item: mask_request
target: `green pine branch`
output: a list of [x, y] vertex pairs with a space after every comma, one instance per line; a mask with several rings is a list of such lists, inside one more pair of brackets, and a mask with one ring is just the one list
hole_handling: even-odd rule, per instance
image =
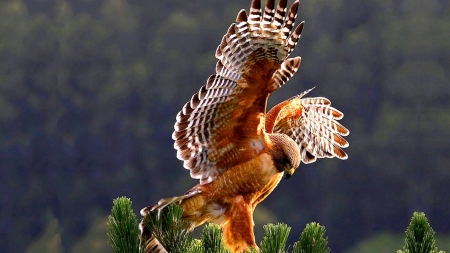
[[[222, 238], [222, 231], [218, 225], [212, 224], [207, 224], [202, 230], [201, 240], [193, 239], [188, 232], [181, 219], [183, 210], [180, 206], [173, 204], [161, 211], [149, 213], [143, 220], [145, 225], [168, 252], [175, 253], [230, 253], [225, 248]], [[107, 223], [108, 229], [109, 244], [115, 253], [138, 253], [143, 251], [139, 248], [139, 240], [140, 232], [138, 228], [138, 221], [131, 207], [131, 202], [129, 198], [121, 197], [113, 201], [113, 207]], [[294, 244], [294, 253], [328, 253], [327, 243], [327, 239], [323, 237], [326, 228], [315, 223], [312, 223], [307, 225], [300, 238], [300, 241]], [[276, 224], [268, 224], [264, 226], [265, 235], [260, 246], [260, 253], [287, 253], [286, 244], [291, 228], [285, 224], [280, 223]], [[253, 249], [248, 252], [253, 253], [259, 252]]]
[[[177, 253], [229, 253], [224, 246], [222, 238], [222, 231], [218, 225], [208, 224], [204, 227], [200, 240], [192, 238], [181, 219], [183, 211], [179, 205], [171, 204], [162, 211], [149, 213], [144, 219], [144, 223], [147, 227], [168, 252]], [[107, 222], [109, 243], [115, 253], [140, 253], [139, 240], [140, 232], [138, 228], [138, 221], [131, 207], [130, 199], [123, 197], [114, 200], [112, 210]], [[405, 243], [403, 250], [396, 253], [438, 253], [434, 237], [435, 233], [429, 224], [424, 213], [415, 212], [407, 229]], [[298, 241], [294, 243], [292, 253], [330, 253], [325, 235], [325, 227], [313, 222], [306, 225]], [[285, 224], [280, 223], [276, 224], [268, 224], [264, 226], [265, 235], [260, 245], [260, 253], [287, 253], [286, 244], [291, 228]], [[259, 252], [252, 249], [250, 253]]]
[[168, 252], [175, 253], [185, 253], [187, 248], [189, 248], [192, 244], [192, 239], [184, 223], [181, 219], [183, 211], [181, 207], [175, 204], [171, 204], [162, 210], [155, 212], [151, 212], [144, 217], [144, 224], [149, 230]]
[[229, 252], [225, 249], [222, 238], [222, 231], [218, 225], [210, 223], [210, 224], [205, 225], [205, 226], [202, 232], [202, 240], [201, 238], [202, 246], [202, 250], [201, 252], [209, 253], [209, 252], [213, 253], [213, 252], [221, 253], [225, 253]]
[[327, 238], [323, 238], [326, 231], [324, 226], [317, 223], [313, 222], [308, 224], [307, 224], [305, 228], [301, 234], [299, 241], [295, 243], [294, 242], [293, 253], [327, 253], [331, 251], [328, 247], [328, 243]]
[[[396, 253], [437, 253], [438, 250], [435, 244], [435, 239], [434, 237], [435, 233], [429, 223], [424, 213], [422, 212], [414, 212], [413, 216], [409, 225], [406, 231], [406, 235], [405, 244], [402, 251], [400, 250]], [[444, 253], [442, 250], [438, 253]]]
[[197, 239], [193, 239], [191, 242], [191, 244], [186, 251], [188, 253], [200, 253], [204, 252], [203, 248], [202, 241]]
[[286, 244], [291, 228], [285, 224], [281, 223], [276, 224], [268, 224], [263, 226], [265, 234], [261, 243], [261, 253], [282, 253], [286, 252], [285, 249]]
[[125, 197], [121, 197], [113, 200], [113, 207], [111, 211], [111, 215], [109, 215], [107, 225], [107, 234], [109, 239], [108, 242], [114, 252], [119, 253], [140, 253], [139, 244], [139, 238], [140, 232], [138, 228], [138, 222], [136, 216], [133, 211], [131, 207], [132, 203], [131, 200]]

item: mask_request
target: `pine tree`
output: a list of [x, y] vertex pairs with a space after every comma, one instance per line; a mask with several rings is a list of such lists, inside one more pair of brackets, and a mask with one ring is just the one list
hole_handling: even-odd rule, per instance
[[[435, 233], [429, 224], [427, 218], [423, 212], [414, 212], [413, 216], [409, 225], [406, 231], [406, 235], [405, 244], [402, 251], [400, 250], [396, 253], [438, 253], [438, 250], [436, 246], [434, 237]], [[444, 253], [443, 251], [439, 251], [439, 253]]]
[[[167, 250], [172, 253], [230, 253], [225, 248], [222, 239], [222, 231], [218, 225], [212, 224], [205, 225], [202, 232], [200, 240], [193, 239], [185, 228], [181, 219], [183, 210], [179, 205], [172, 204], [160, 212], [150, 212], [144, 219], [144, 224]], [[138, 221], [131, 207], [131, 202], [129, 198], [122, 197], [113, 201], [113, 208], [108, 220], [108, 230], [109, 244], [115, 253], [137, 253], [143, 251], [139, 247], [139, 236]], [[300, 236], [300, 240], [294, 244], [293, 253], [328, 253], [327, 239], [323, 237], [325, 232], [325, 228], [316, 223], [309, 223]], [[288, 225], [280, 223], [275, 224], [268, 224], [264, 226], [265, 235], [261, 243], [260, 248], [260, 253], [287, 253], [286, 243], [291, 229]], [[250, 249], [250, 253], [259, 252]]]
[[[183, 211], [179, 205], [171, 204], [162, 211], [149, 213], [143, 220], [145, 225], [165, 248], [172, 253], [229, 253], [224, 246], [222, 238], [222, 231], [218, 225], [208, 224], [204, 226], [200, 239], [193, 239], [181, 219]], [[131, 207], [130, 199], [123, 197], [114, 200], [112, 210], [107, 222], [109, 243], [115, 253], [141, 253], [142, 251], [139, 246], [139, 236], [138, 221]], [[429, 224], [424, 213], [415, 212], [406, 231], [405, 245], [402, 250], [398, 250], [397, 253], [446, 253], [437, 249], [434, 237], [435, 233]], [[315, 222], [308, 223], [300, 236], [299, 241], [295, 242], [292, 249], [292, 253], [329, 253], [328, 242], [325, 233], [325, 227]], [[265, 235], [260, 245], [260, 253], [288, 253], [289, 247], [285, 247], [291, 229], [288, 225], [281, 223], [276, 224], [268, 224], [264, 226]], [[258, 250], [252, 249], [249, 253], [256, 253]]]
[[131, 207], [132, 203], [131, 200], [125, 197], [121, 197], [114, 200], [112, 209], [111, 214], [108, 218], [107, 226], [108, 230], [107, 234], [109, 239], [108, 242], [115, 253], [140, 253], [139, 244], [139, 235], [138, 222], [136, 216], [133, 211]]
[[325, 231], [325, 227], [317, 223], [313, 222], [308, 224], [302, 233], [300, 237], [299, 241], [294, 244], [293, 253], [327, 253], [331, 250], [327, 247], [328, 242], [326, 238], [324, 238]]

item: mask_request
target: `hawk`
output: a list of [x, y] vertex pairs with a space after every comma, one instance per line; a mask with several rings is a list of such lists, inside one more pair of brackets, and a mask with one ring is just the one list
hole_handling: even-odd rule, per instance
[[[244, 10], [239, 11], [235, 23], [231, 24], [218, 47], [215, 55], [217, 59], [216, 71], [176, 116], [175, 129], [172, 136], [175, 142], [174, 146], [177, 151], [177, 157], [184, 162], [184, 167], [189, 170], [191, 177], [201, 181], [182, 196], [163, 199], [156, 204], [142, 209], [141, 213], [144, 217], [147, 213], [160, 210], [172, 203], [178, 203], [184, 210], [182, 218], [188, 229], [192, 229], [206, 222], [214, 222], [222, 227], [224, 245], [232, 252], [242, 252], [256, 247], [253, 229], [253, 213], [257, 205], [271, 193], [283, 177], [289, 179], [301, 162], [306, 164], [314, 162], [318, 158], [332, 158], [347, 159], [347, 155], [343, 150], [349, 143], [342, 137], [349, 134], [348, 130], [336, 120], [343, 118], [343, 113], [330, 106], [330, 101], [324, 97], [304, 98], [308, 90], [281, 103], [266, 112], [268, 96], [287, 82], [296, 72], [300, 65], [301, 57], [288, 58], [296, 45], [304, 26], [304, 21], [295, 27], [294, 23], [299, 5], [298, 0], [287, 10], [287, 0], [280, 0], [275, 7], [275, 0], [268, 0], [265, 7], [262, 11], [260, 0], [252, 0], [249, 14]], [[141, 243], [145, 248], [145, 252], [166, 252], [141, 221]]]

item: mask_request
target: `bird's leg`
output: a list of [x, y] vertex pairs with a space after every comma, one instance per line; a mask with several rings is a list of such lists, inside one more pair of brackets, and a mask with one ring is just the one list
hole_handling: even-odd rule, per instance
[[247, 251], [250, 248], [258, 248], [255, 242], [254, 234], [253, 229], [253, 219], [252, 217], [253, 209], [251, 205], [245, 201], [243, 197], [238, 197], [233, 199], [228, 208], [225, 214], [225, 221], [223, 225], [223, 235], [224, 243], [227, 249], [234, 253], [243, 252]]

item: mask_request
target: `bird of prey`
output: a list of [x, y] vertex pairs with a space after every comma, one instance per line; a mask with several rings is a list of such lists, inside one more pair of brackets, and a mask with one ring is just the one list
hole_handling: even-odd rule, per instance
[[[302, 32], [304, 22], [294, 26], [299, 4], [298, 0], [288, 9], [286, 0], [280, 0], [275, 7], [275, 0], [269, 0], [262, 10], [260, 0], [253, 0], [249, 13], [242, 9], [238, 14], [235, 23], [231, 24], [218, 47], [215, 55], [218, 60], [215, 72], [177, 115], [173, 137], [178, 158], [184, 162], [184, 167], [189, 170], [191, 177], [201, 181], [182, 196], [162, 199], [156, 204], [142, 209], [142, 215], [160, 210], [172, 203], [178, 203], [184, 210], [182, 218], [188, 229], [192, 229], [206, 222], [216, 223], [222, 228], [224, 245], [232, 252], [243, 252], [256, 247], [253, 229], [253, 213], [257, 205], [271, 193], [283, 177], [289, 179], [301, 162], [306, 164], [314, 162], [318, 158], [332, 158], [347, 159], [347, 155], [343, 150], [349, 143], [342, 137], [349, 134], [348, 130], [336, 120], [343, 118], [343, 113], [330, 106], [330, 101], [323, 97], [304, 97], [310, 89], [279, 104], [267, 111], [267, 101], [271, 93], [282, 87], [296, 72], [302, 62], [300, 57], [289, 58]], [[167, 252], [141, 221], [141, 243], [146, 252]]]

